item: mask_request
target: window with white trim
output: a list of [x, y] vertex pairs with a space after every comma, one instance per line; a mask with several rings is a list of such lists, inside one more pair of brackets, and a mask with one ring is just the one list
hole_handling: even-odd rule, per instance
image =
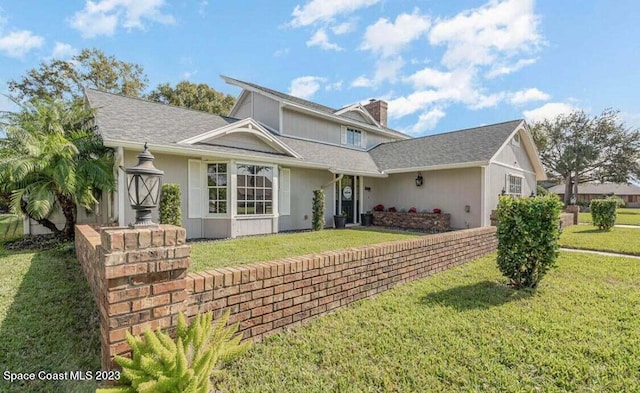
[[343, 132], [342, 137], [342, 144], [354, 146], [361, 147], [363, 143], [363, 132], [357, 129], [349, 127], [344, 127], [342, 131]]
[[207, 177], [208, 199], [208, 212], [212, 214], [225, 214], [228, 210], [228, 163], [209, 163], [207, 166]]
[[508, 177], [508, 182], [507, 193], [512, 196], [522, 196], [522, 177], [516, 176], [509, 174]]
[[261, 215], [273, 213], [273, 167], [269, 166], [237, 164], [237, 215]]

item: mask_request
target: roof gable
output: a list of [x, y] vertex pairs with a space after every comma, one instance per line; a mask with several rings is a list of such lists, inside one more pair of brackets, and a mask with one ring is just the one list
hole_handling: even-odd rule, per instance
[[380, 125], [366, 109], [361, 104], [357, 103], [340, 109], [334, 112], [337, 115], [350, 118], [356, 120], [365, 122], [376, 127], [380, 127]]
[[[255, 150], [264, 152], [285, 154], [297, 158], [303, 158], [283, 142], [274, 136], [262, 125], [251, 118], [247, 118], [217, 129], [211, 130], [196, 136], [179, 141], [178, 144], [183, 145], [206, 144], [223, 146], [248, 150]], [[242, 135], [245, 138], [237, 138]], [[225, 142], [232, 145], [225, 145]]]
[[[283, 105], [287, 105], [296, 110], [300, 110], [318, 116], [324, 117], [341, 124], [346, 125], [353, 125], [371, 131], [379, 133], [399, 139], [410, 139], [410, 136], [403, 133], [386, 127], [382, 127], [373, 120], [374, 124], [365, 121], [357, 120], [342, 116], [336, 113], [344, 109], [336, 109], [290, 95], [252, 83], [243, 81], [228, 77], [223, 75], [222, 79], [228, 83], [256, 93], [261, 94], [278, 101]], [[231, 116], [235, 113], [232, 109]]]
[[491, 159], [502, 146], [507, 139], [522, 122], [522, 120], [516, 120], [497, 124], [438, 134], [401, 141], [390, 142], [379, 145], [370, 150], [371, 156], [382, 171], [391, 172], [418, 168], [441, 167], [470, 164], [476, 165], [488, 165]]

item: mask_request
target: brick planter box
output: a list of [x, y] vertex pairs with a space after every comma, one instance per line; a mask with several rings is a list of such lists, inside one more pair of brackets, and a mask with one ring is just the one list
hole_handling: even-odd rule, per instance
[[373, 211], [373, 225], [394, 227], [410, 229], [426, 230], [433, 231], [440, 231], [442, 232], [450, 230], [450, 222], [451, 218], [450, 214], [444, 213], [439, 214], [429, 213], [417, 213], [395, 212], [383, 212]]

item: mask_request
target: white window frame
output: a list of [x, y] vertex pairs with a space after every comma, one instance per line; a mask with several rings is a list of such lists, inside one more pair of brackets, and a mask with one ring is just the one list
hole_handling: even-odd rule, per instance
[[[235, 205], [234, 207], [235, 217], [238, 218], [265, 217], [277, 217], [276, 210], [278, 206], [277, 201], [279, 189], [277, 185], [277, 176], [278, 178], [277, 166], [272, 163], [244, 162], [234, 162], [234, 174], [236, 178], [235, 186], [233, 192], [234, 194], [233, 201]], [[238, 213], [238, 204], [240, 201], [238, 198], [238, 182], [237, 178], [238, 174], [238, 166], [262, 166], [271, 168], [272, 172], [271, 199], [271, 213], [257, 214], [242, 214]], [[255, 196], [253, 201], [256, 202]]]
[[[516, 173], [507, 173], [506, 175], [506, 179], [505, 186], [506, 194], [515, 197], [519, 197], [523, 196], [524, 186], [524, 176], [520, 174]], [[520, 185], [520, 191], [519, 193], [515, 192], [512, 192], [511, 184], [512, 186], [511, 180], [514, 179], [519, 179]]]
[[[366, 132], [357, 128], [348, 126], [341, 126], [341, 144], [343, 145], [356, 147], [365, 148], [366, 146]], [[349, 135], [351, 133], [353, 133], [354, 137], [353, 143], [348, 143]], [[355, 142], [355, 136], [357, 132], [360, 136], [357, 145]]]
[[[229, 217], [231, 212], [230, 183], [230, 175], [231, 167], [232, 163], [225, 161], [203, 161], [204, 166], [203, 171], [204, 180], [203, 181], [203, 201], [204, 205], [203, 209], [206, 217]], [[214, 187], [217, 188], [223, 188], [219, 186], [209, 186], [208, 181], [208, 169], [209, 165], [216, 165], [218, 164], [224, 164], [227, 166], [226, 177], [226, 212], [222, 213], [213, 213], [209, 211], [209, 190]]]

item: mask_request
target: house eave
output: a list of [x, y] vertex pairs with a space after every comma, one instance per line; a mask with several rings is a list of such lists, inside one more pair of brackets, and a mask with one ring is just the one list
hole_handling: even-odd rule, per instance
[[487, 161], [476, 161], [474, 162], [468, 162], [449, 164], [427, 166], [423, 166], [402, 168], [397, 168], [385, 170], [384, 169], [383, 173], [390, 174], [405, 173], [409, 172], [424, 171], [432, 171], [452, 169], [459, 169], [481, 167], [487, 167], [490, 163]]
[[[284, 166], [326, 170], [330, 170], [332, 166], [315, 163], [301, 161], [294, 158], [286, 159], [281, 159], [277, 157], [257, 157], [250, 154], [237, 154], [226, 152], [217, 152], [185, 146], [170, 146], [151, 143], [147, 143], [148, 147], [153, 153], [160, 153], [193, 157], [199, 157], [203, 159], [218, 158], [222, 158], [244, 160], [248, 160], [256, 162], [268, 162]], [[120, 147], [130, 150], [142, 150], [145, 143], [111, 139], [104, 139], [104, 146], [115, 148]]]

